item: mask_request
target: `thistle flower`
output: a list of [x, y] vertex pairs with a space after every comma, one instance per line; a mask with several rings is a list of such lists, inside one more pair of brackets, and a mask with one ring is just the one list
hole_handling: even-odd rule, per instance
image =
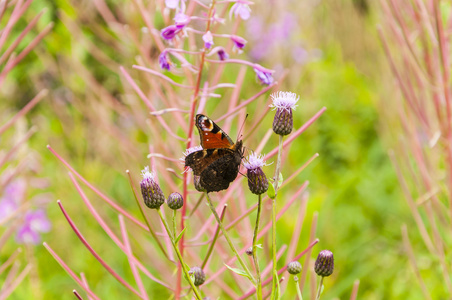
[[183, 205], [183, 198], [181, 194], [176, 192], [170, 194], [167, 200], [167, 204], [169, 208], [173, 210], [177, 210], [181, 208]]
[[143, 199], [146, 205], [147, 206], [152, 209], [158, 209], [165, 201], [165, 197], [161, 189], [154, 179], [154, 173], [150, 172], [147, 166], [142, 172], [143, 179], [140, 184], [142, 193]]
[[204, 271], [200, 268], [198, 267], [194, 267], [190, 269], [189, 274], [193, 274], [194, 276], [194, 285], [197, 286], [201, 285], [205, 282], [206, 278]]
[[177, 26], [175, 25], [171, 25], [161, 30], [161, 35], [164, 39], [169, 40], [173, 39], [181, 29]]
[[293, 118], [292, 109], [295, 109], [297, 105], [296, 104], [299, 98], [295, 93], [289, 92], [278, 92], [271, 95], [273, 103], [269, 106], [276, 110], [275, 118], [273, 122], [273, 130], [276, 134], [281, 135], [287, 135], [292, 132], [293, 126]]
[[232, 14], [234, 14], [235, 17], [240, 16], [241, 20], [245, 20], [249, 19], [251, 10], [247, 3], [248, 2], [238, 0], [231, 8], [229, 13], [229, 17], [232, 18]]
[[18, 229], [16, 237], [16, 241], [19, 243], [36, 245], [40, 243], [41, 239], [40, 233], [44, 233], [49, 232], [51, 228], [51, 224], [44, 210], [40, 209], [41, 210], [30, 211], [25, 214], [24, 220], [24, 224]]
[[302, 268], [301, 264], [297, 261], [291, 261], [287, 266], [287, 270], [290, 274], [295, 275], [299, 274], [301, 272]]
[[210, 49], [214, 43], [213, 41], [213, 37], [210, 31], [208, 31], [203, 35], [202, 40], [203, 38], [205, 48]]
[[239, 54], [243, 50], [247, 42], [245, 39], [239, 36], [235, 35], [231, 35], [231, 40], [232, 40], [234, 44], [234, 48], [238, 50]]
[[272, 74], [271, 72], [265, 71], [259, 70], [261, 69], [254, 68], [255, 74], [256, 72], [257, 77], [261, 83], [265, 85], [269, 85], [272, 84], [274, 79], [273, 80]]
[[252, 193], [257, 195], [265, 193], [267, 190], [269, 185], [268, 180], [265, 174], [261, 168], [266, 165], [263, 159], [263, 155], [257, 155], [253, 152], [244, 163], [244, 165], [247, 170], [248, 184], [249, 188]]
[[182, 13], [177, 13], [174, 19], [175, 23], [175, 25], [178, 29], [182, 29], [183, 28], [187, 25], [188, 25], [190, 21], [190, 17]]
[[169, 71], [170, 69], [171, 62], [169, 61], [167, 52], [165, 51], [163, 51], [159, 56], [158, 60], [161, 68]]
[[317, 275], [324, 277], [330, 276], [333, 272], [334, 268], [334, 259], [333, 254], [331, 251], [327, 250], [322, 250], [319, 254], [315, 262], [315, 264], [314, 269]]

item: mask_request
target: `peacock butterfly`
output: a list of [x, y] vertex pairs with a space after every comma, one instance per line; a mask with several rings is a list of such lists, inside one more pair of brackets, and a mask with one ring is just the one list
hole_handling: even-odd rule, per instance
[[242, 146], [242, 140], [238, 140], [235, 144], [229, 136], [217, 125], [209, 118], [199, 113], [196, 117], [196, 126], [200, 135], [201, 145], [203, 150], [196, 151], [186, 156], [185, 161], [185, 167], [190, 167], [193, 171], [194, 175], [199, 176], [200, 184], [207, 192], [216, 192], [227, 189], [232, 181], [234, 181], [238, 174], [240, 165], [244, 155], [244, 150]]

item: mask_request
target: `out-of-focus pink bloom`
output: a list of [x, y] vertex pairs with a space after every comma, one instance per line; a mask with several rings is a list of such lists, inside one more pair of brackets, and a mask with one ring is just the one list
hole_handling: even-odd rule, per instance
[[16, 179], [5, 187], [4, 193], [0, 199], [0, 221], [5, 219], [13, 213], [19, 206], [25, 194], [26, 188], [26, 183], [24, 179]]
[[170, 66], [171, 64], [168, 58], [168, 55], [166, 51], [163, 51], [159, 56], [158, 60], [161, 68], [169, 71], [170, 70]]
[[44, 233], [49, 232], [51, 228], [51, 224], [44, 210], [40, 209], [39, 210], [31, 211], [27, 212], [24, 218], [24, 224], [18, 229], [16, 237], [16, 241], [19, 243], [32, 244], [37, 244], [41, 241], [40, 233]]
[[12, 199], [4, 197], [0, 201], [0, 221], [4, 220], [10, 216], [17, 208], [18, 210], [19, 205]]
[[224, 61], [225, 60], [229, 58], [229, 56], [224, 49], [225, 48], [220, 48], [222, 49], [219, 49], [217, 53], [220, 60]]
[[174, 19], [176, 27], [180, 29], [184, 28], [185, 26], [189, 24], [190, 20], [190, 17], [182, 13], [177, 13]]
[[179, 5], [179, 0], [165, 0], [165, 5], [167, 8], [174, 9], [178, 7]]
[[251, 10], [248, 4], [244, 3], [239, 0], [231, 7], [230, 11], [229, 16], [231, 19], [233, 13], [235, 17], [240, 16], [241, 20], [245, 20], [249, 19]]
[[269, 85], [273, 83], [274, 80], [271, 73], [270, 72], [259, 70], [261, 69], [254, 68], [255, 74], [256, 72], [257, 77], [261, 83], [265, 85]]
[[203, 38], [205, 48], [210, 49], [214, 43], [213, 41], [213, 37], [210, 31], [209, 31], [205, 33], [202, 38]]
[[247, 42], [246, 40], [239, 36], [233, 35], [230, 37], [234, 44], [234, 47], [240, 51], [243, 50]]
[[161, 30], [161, 35], [164, 39], [169, 40], [173, 39], [180, 30], [176, 25], [171, 25]]
[[292, 56], [293, 58], [297, 63], [302, 64], [306, 63], [308, 61], [308, 57], [309, 55], [307, 50], [306, 52], [306, 49], [300, 46], [299, 46], [292, 48]]

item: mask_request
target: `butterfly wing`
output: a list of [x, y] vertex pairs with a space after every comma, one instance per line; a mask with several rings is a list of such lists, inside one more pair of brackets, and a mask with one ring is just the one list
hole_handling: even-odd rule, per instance
[[213, 191], [217, 192], [228, 188], [230, 183], [235, 180], [238, 174], [242, 158], [240, 153], [238, 151], [234, 151], [234, 152], [224, 156], [220, 159], [215, 160], [210, 164], [201, 172], [200, 177], [200, 184], [208, 193]]
[[228, 135], [217, 125], [209, 118], [206, 116], [199, 113], [196, 117], [196, 126], [198, 130], [200, 135], [201, 145], [203, 149], [226, 148], [232, 148], [234, 145], [234, 143]]
[[217, 149], [207, 149], [194, 152], [186, 156], [185, 161], [185, 166], [190, 167], [193, 171], [194, 175], [201, 176], [201, 173], [210, 165], [217, 160], [223, 157], [233, 155], [236, 151], [226, 148], [219, 148]]

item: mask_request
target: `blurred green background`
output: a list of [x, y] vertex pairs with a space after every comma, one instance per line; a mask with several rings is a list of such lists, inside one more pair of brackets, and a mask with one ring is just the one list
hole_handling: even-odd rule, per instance
[[[381, 122], [392, 122], [379, 116], [381, 98], [391, 94], [390, 73], [375, 28], [381, 21], [380, 7], [372, 1], [360, 0], [319, 1], [287, 1], [275, 8], [257, 1], [252, 7], [252, 19], [241, 24], [240, 33], [250, 42], [241, 57], [281, 72], [284, 68], [289, 71], [281, 89], [298, 93], [301, 99], [295, 113], [295, 128], [299, 127], [324, 105], [328, 110], [292, 145], [283, 175], [287, 176], [315, 153], [321, 154], [293, 183], [300, 184], [306, 180], [310, 181], [308, 211], [301, 239], [307, 239], [313, 212], [319, 211], [317, 235], [321, 242], [313, 249], [312, 258], [322, 249], [329, 249], [335, 254], [335, 274], [325, 280], [323, 299], [349, 299], [354, 280], [360, 279], [359, 299], [421, 299], [420, 290], [402, 249], [400, 228], [403, 224], [414, 225], [400, 190], [396, 175], [387, 155], [388, 148], [380, 138]], [[41, 167], [32, 176], [49, 179], [49, 185], [44, 189], [50, 201], [47, 210], [54, 229], [42, 238], [57, 251], [74, 270], [87, 272], [91, 288], [104, 299], [119, 299], [134, 296], [108, 275], [73, 234], [56, 204], [60, 198], [98, 253], [124, 277], [132, 281], [127, 261], [85, 209], [83, 203], [70, 181], [66, 170], [46, 148], [48, 143], [71, 163], [87, 180], [139, 217], [124, 170], [129, 169], [136, 175], [147, 161], [148, 144], [154, 137], [142, 129], [149, 112], [143, 109], [141, 119], [129, 119], [106, 108], [110, 105], [107, 93], [116, 97], [120, 106], [128, 107], [127, 93], [134, 93], [125, 89], [119, 75], [118, 65], [130, 68], [139, 52], [127, 36], [119, 36], [110, 30], [89, 1], [53, 1], [35, 0], [13, 32], [17, 36], [29, 20], [45, 7], [47, 11], [38, 23], [38, 30], [54, 21], [54, 29], [8, 76], [2, 88], [0, 105], [5, 121], [42, 89], [49, 89], [49, 95], [25, 117], [28, 126], [36, 125], [38, 129], [27, 144], [27, 153], [36, 153]], [[26, 256], [36, 267], [12, 295], [10, 299], [73, 299], [71, 292], [77, 286], [42, 245], [25, 248]], [[287, 14], [296, 21], [289, 28], [289, 38], [270, 41], [264, 54], [252, 25], [268, 30], [288, 19]], [[133, 17], [133, 4], [118, 0], [107, 2], [113, 11], [127, 20], [128, 26], [138, 28], [145, 26], [140, 16]], [[298, 209], [286, 213], [278, 229], [281, 238], [290, 237]], [[245, 80], [250, 83], [241, 98], [246, 99], [261, 88], [249, 71]], [[430, 265], [424, 265], [422, 270], [430, 287], [441, 289], [434, 280], [437, 270], [429, 271]], [[17, 246], [13, 239], [1, 250], [0, 261], [5, 261]], [[110, 209], [103, 209], [101, 214], [116, 222], [118, 216]], [[155, 28], [163, 28], [162, 16], [157, 14], [153, 18]], [[15, 133], [13, 129], [2, 137], [2, 146], [6, 150], [8, 138]], [[162, 287], [149, 285], [149, 294], [160, 294]], [[26, 195], [30, 198], [43, 191], [29, 188]], [[94, 78], [103, 88], [89, 86], [90, 78]], [[100, 117], [111, 120], [111, 125], [95, 121]], [[284, 299], [294, 295], [294, 289], [290, 286]], [[24, 40], [19, 46], [22, 50], [30, 40]], [[148, 55], [155, 60], [158, 50]], [[136, 116], [138, 110], [126, 108]], [[119, 143], [112, 136], [125, 139]], [[271, 124], [271, 118], [266, 118], [266, 124]]]

